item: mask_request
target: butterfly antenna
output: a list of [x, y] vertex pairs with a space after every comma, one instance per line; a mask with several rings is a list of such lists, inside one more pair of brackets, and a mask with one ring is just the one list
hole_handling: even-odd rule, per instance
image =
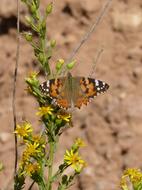
[[88, 76], [91, 77], [92, 77], [92, 76], [95, 72], [97, 63], [98, 63], [100, 57], [104, 50], [102, 47], [98, 52], [96, 58], [93, 63], [93, 64], [90, 75]]

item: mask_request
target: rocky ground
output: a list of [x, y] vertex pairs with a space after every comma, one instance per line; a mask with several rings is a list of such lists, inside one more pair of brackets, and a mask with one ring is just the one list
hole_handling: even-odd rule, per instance
[[[76, 57], [78, 64], [72, 73], [75, 75], [88, 76], [91, 71], [93, 62], [96, 57], [99, 50], [103, 47], [104, 51], [99, 60], [95, 73], [93, 77], [106, 81], [110, 86], [109, 91], [105, 94], [96, 98], [90, 105], [74, 112], [74, 127], [65, 132], [60, 141], [60, 146], [56, 160], [56, 165], [61, 162], [65, 149], [68, 148], [76, 137], [82, 137], [86, 141], [87, 147], [81, 152], [88, 163], [88, 166], [70, 189], [73, 190], [115, 190], [119, 189], [119, 180], [123, 170], [129, 167], [136, 167], [141, 168], [142, 164], [142, 153], [141, 149], [142, 145], [142, 87], [141, 89], [142, 81], [142, 0], [113, 0], [109, 10], [103, 19], [97, 30], [80, 50]], [[0, 119], [1, 123], [0, 132], [0, 160], [4, 165], [4, 170], [0, 175], [0, 190], [10, 190], [11, 188], [6, 186], [11, 182], [14, 164], [14, 142], [13, 131], [12, 108], [11, 104], [12, 100], [12, 91], [14, 67], [16, 55], [16, 1], [12, 0], [1, 0], [0, 9], [0, 84], [1, 91], [0, 98]], [[54, 0], [54, 11], [47, 21], [48, 29], [48, 37], [53, 38], [57, 40], [57, 47], [54, 55], [54, 59], [62, 58], [67, 59], [76, 45], [95, 20], [106, 0], [64, 0], [60, 1]], [[24, 79], [31, 70], [38, 70], [38, 66], [34, 59], [34, 55], [32, 50], [25, 40], [21, 39], [20, 56], [20, 62], [18, 75], [16, 101], [18, 122], [20, 122], [24, 119], [31, 121], [34, 126], [38, 125], [36, 113], [37, 107], [35, 100], [26, 94]], [[21, 4], [21, 29], [28, 29], [24, 21], [24, 17], [27, 12], [24, 6]], [[49, 1], [41, 0], [41, 11]], [[33, 186], [33, 190], [38, 189]]]

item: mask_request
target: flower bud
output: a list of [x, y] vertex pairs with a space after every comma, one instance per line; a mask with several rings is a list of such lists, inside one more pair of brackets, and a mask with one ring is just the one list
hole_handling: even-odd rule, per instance
[[33, 0], [34, 4], [35, 4], [37, 9], [39, 8], [40, 1], [38, 0]]
[[25, 16], [25, 19], [28, 24], [31, 24], [32, 22], [32, 21], [31, 17], [27, 16]]
[[32, 14], [36, 14], [37, 8], [35, 4], [32, 4], [30, 8], [30, 10]]
[[33, 38], [32, 37], [32, 33], [28, 32], [26, 33], [24, 33], [25, 39], [29, 42], [31, 42]]
[[65, 61], [63, 59], [59, 59], [57, 62], [56, 66], [56, 70], [59, 71], [62, 67]]
[[38, 58], [39, 62], [42, 63], [45, 61], [45, 55], [43, 53], [39, 53]]
[[53, 49], [56, 45], [56, 39], [55, 41], [54, 39], [50, 41], [50, 45]]
[[71, 70], [74, 66], [76, 62], [76, 60], [73, 60], [73, 61], [67, 64], [67, 69]]
[[47, 16], [52, 12], [53, 4], [54, 3], [51, 3], [47, 5], [46, 10], [46, 14]]

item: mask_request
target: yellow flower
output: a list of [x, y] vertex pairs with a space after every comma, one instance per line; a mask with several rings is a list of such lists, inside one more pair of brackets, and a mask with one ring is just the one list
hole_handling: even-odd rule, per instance
[[29, 155], [27, 151], [24, 151], [22, 157], [22, 161], [21, 159], [20, 165], [21, 167], [27, 162], [30, 160], [30, 153]]
[[22, 124], [24, 125], [17, 125], [16, 128], [15, 132], [13, 133], [15, 133], [20, 137], [28, 137], [29, 135], [29, 133], [30, 135], [33, 130], [31, 124], [27, 122], [26, 122], [24, 123]]
[[75, 146], [80, 147], [85, 147], [86, 145], [84, 141], [80, 138], [77, 138], [75, 141]]
[[38, 74], [39, 73], [35, 71], [31, 71], [29, 74], [29, 78], [36, 78]]
[[27, 144], [27, 147], [24, 153], [25, 157], [25, 158], [31, 156], [35, 156], [36, 154], [41, 152], [41, 148], [39, 147], [39, 143], [35, 142], [33, 143], [35, 144], [29, 143], [31, 144]]
[[38, 145], [41, 145], [44, 149], [45, 147], [46, 142], [44, 137], [39, 135], [33, 135], [32, 140], [33, 142], [38, 143], [40, 144]]
[[43, 107], [39, 107], [39, 112], [36, 113], [36, 115], [38, 115], [42, 117], [42, 116], [47, 115], [47, 114], [52, 115], [53, 110], [55, 110], [50, 106], [46, 106], [48, 107], [41, 106]]
[[77, 172], [81, 172], [82, 169], [86, 166], [86, 162], [78, 155], [78, 152], [76, 152], [74, 153], [72, 149], [70, 151], [66, 150], [66, 152], [64, 156], [64, 162], [69, 165], [71, 165], [72, 168]]
[[126, 170], [125, 169], [123, 176], [121, 178], [120, 185], [122, 189], [123, 190], [129, 190], [129, 187], [128, 187], [130, 184], [131, 181], [132, 185], [132, 186], [137, 187], [142, 184], [142, 174], [140, 170], [139, 169], [131, 168]]
[[65, 113], [61, 113], [57, 115], [58, 118], [63, 120], [67, 122], [70, 122], [71, 118], [71, 114]]
[[30, 163], [26, 164], [26, 165], [24, 169], [25, 172], [23, 172], [30, 176], [35, 173], [39, 172], [40, 169], [40, 165], [37, 163]]
[[130, 181], [134, 184], [138, 184], [141, 180], [142, 182], [142, 174], [139, 169], [137, 169], [133, 168], [135, 169], [131, 168], [129, 169], [128, 169], [124, 171], [124, 175], [123, 176], [131, 178], [130, 179]]
[[120, 183], [120, 188], [121, 186], [122, 190], [129, 190], [127, 184], [126, 180], [124, 176], [122, 176]]

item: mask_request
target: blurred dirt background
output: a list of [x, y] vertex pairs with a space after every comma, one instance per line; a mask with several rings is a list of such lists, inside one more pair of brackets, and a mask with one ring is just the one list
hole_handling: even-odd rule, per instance
[[[74, 112], [74, 127], [68, 130], [62, 135], [56, 158], [55, 169], [61, 162], [65, 149], [70, 147], [73, 141], [77, 137], [82, 137], [86, 141], [87, 147], [82, 150], [82, 155], [88, 163], [88, 167], [83, 172], [70, 189], [73, 190], [115, 190], [119, 189], [119, 180], [123, 170], [129, 167], [142, 168], [142, 153], [141, 149], [142, 145], [142, 0], [113, 0], [110, 8], [97, 30], [80, 50], [76, 57], [78, 65], [73, 71], [74, 75], [88, 76], [90, 74], [93, 62], [96, 57], [99, 50], [103, 47], [104, 51], [97, 65], [96, 71], [93, 77], [106, 81], [110, 86], [109, 91], [105, 94], [96, 98], [90, 105]], [[12, 185], [7, 187], [8, 183], [11, 183], [11, 178], [13, 173], [14, 161], [14, 142], [12, 112], [12, 95], [13, 77], [16, 54], [16, 1], [12, 0], [0, 0], [0, 87], [1, 91], [0, 96], [0, 160], [4, 165], [4, 170], [0, 174], [0, 190], [10, 190]], [[54, 54], [54, 60], [61, 58], [67, 59], [74, 48], [88, 29], [92, 25], [106, 0], [55, 0], [53, 13], [49, 17], [47, 22], [48, 32], [48, 38], [57, 39], [57, 47]], [[26, 119], [32, 123], [38, 132], [39, 128], [38, 118], [36, 117], [37, 107], [35, 100], [26, 93], [24, 79], [30, 71], [40, 69], [37, 63], [34, 59], [34, 55], [32, 50], [25, 40], [21, 38], [20, 57], [20, 62], [18, 74], [16, 101], [18, 122]], [[24, 17], [28, 12], [22, 4], [21, 7], [21, 29], [28, 29], [24, 21]], [[41, 0], [41, 11], [49, 1]], [[45, 77], [41, 75], [41, 82], [45, 80]], [[37, 189], [36, 185], [33, 190]]]

